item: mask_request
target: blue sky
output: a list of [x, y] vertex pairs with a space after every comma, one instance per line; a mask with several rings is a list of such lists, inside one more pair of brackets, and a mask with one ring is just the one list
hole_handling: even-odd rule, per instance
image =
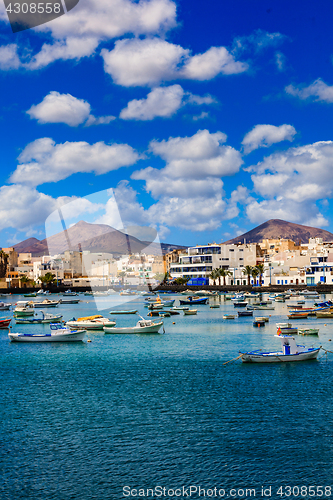
[[[329, 2], [243, 1], [217, 1], [213, 2], [157, 0], [80, 0], [79, 4], [69, 13], [40, 27], [13, 34], [1, 3], [0, 80], [2, 101], [0, 114], [1, 174], [0, 204], [1, 246], [8, 246], [31, 236], [41, 239], [45, 236], [45, 220], [57, 208], [69, 203], [73, 221], [82, 219], [121, 226], [151, 226], [157, 230], [161, 241], [190, 244], [225, 241], [271, 218], [277, 218], [333, 230], [330, 212], [333, 184], [332, 108], [333, 104], [333, 45], [331, 31], [332, 7]], [[106, 189], [111, 194], [109, 204], [104, 197], [90, 196]]]

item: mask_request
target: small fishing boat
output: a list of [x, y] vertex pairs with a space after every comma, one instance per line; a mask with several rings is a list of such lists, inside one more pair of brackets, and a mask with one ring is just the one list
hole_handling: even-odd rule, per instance
[[319, 329], [313, 328], [308, 328], [304, 329], [298, 329], [298, 333], [301, 335], [305, 336], [306, 335], [318, 335], [319, 333]]
[[265, 321], [255, 319], [253, 323], [253, 326], [256, 327], [264, 327], [265, 325]]
[[208, 297], [201, 297], [199, 298], [190, 296], [189, 298], [185, 300], [179, 299], [180, 305], [193, 305], [206, 304], [209, 299]]
[[25, 294], [22, 296], [27, 297], [36, 297], [37, 295], [37, 293], [27, 293], [29, 294]]
[[246, 307], [248, 304], [248, 302], [244, 301], [234, 301], [233, 303], [234, 307]]
[[93, 315], [93, 316], [78, 318], [77, 320], [74, 318], [66, 323], [67, 327], [76, 329], [78, 328], [82, 328], [86, 330], [103, 330], [104, 325], [110, 328], [116, 325], [116, 322], [100, 315]]
[[67, 290], [63, 293], [63, 296], [76, 296], [79, 295], [75, 292], [73, 292], [69, 289]]
[[80, 299], [60, 299], [59, 303], [60, 302], [62, 304], [78, 304], [80, 301]]
[[303, 313], [297, 312], [295, 312], [291, 314], [288, 314], [288, 318], [291, 319], [306, 319], [308, 317], [309, 313], [307, 312], [301, 312]]
[[260, 321], [269, 322], [269, 317], [255, 317], [256, 322], [257, 321]]
[[185, 310], [183, 311], [184, 315], [196, 315], [197, 313], [197, 309], [187, 309], [189, 310]]
[[229, 320], [234, 319], [237, 317], [234, 315], [228, 314], [230, 315], [223, 315], [223, 319]]
[[148, 307], [149, 310], [159, 310], [163, 309], [164, 305], [160, 303], [152, 303], [154, 304], [149, 304]]
[[161, 317], [169, 317], [171, 316], [170, 313], [165, 311], [166, 312], [160, 312], [159, 315]]
[[280, 332], [285, 335], [291, 335], [298, 334], [298, 328], [294, 327], [293, 327], [291, 323], [276, 323], [277, 331]]
[[190, 309], [188, 307], [176, 306], [171, 309], [175, 311], [181, 311]]
[[35, 314], [34, 307], [32, 302], [24, 301], [19, 301], [16, 303], [16, 307], [14, 310], [14, 316], [32, 316]]
[[294, 337], [289, 335], [280, 335], [282, 334], [274, 336], [280, 339], [282, 346], [282, 350], [280, 351], [267, 352], [260, 350], [262, 349], [241, 353], [241, 358], [243, 362], [267, 363], [272, 362], [281, 362], [304, 361], [314, 359], [316, 359], [322, 346], [316, 348], [297, 345]]
[[42, 289], [38, 290], [36, 294], [39, 295], [50, 295], [50, 291], [49, 290], [45, 290]]
[[163, 321], [158, 322], [156, 323], [151, 320], [147, 320], [141, 317], [141, 318], [134, 327], [124, 327], [120, 328], [118, 327], [112, 328], [105, 326], [103, 329], [106, 334], [152, 334], [157, 334], [163, 325]]
[[109, 314], [135, 314], [139, 311], [135, 310], [113, 310], [112, 312], [111, 310]]
[[211, 303], [210, 308], [220, 308], [220, 305], [218, 304], [212, 304]]
[[59, 305], [59, 301], [46, 299], [44, 301], [40, 302], [32, 302], [33, 306], [34, 307], [43, 308], [56, 307]]
[[5, 329], [9, 328], [10, 322], [11, 322], [11, 318], [2, 318], [4, 319], [0, 319], [0, 329]]
[[245, 311], [238, 311], [238, 317], [253, 316], [253, 311], [249, 310]]
[[41, 318], [27, 318], [19, 317], [15, 318], [15, 323], [18, 324], [39, 324], [54, 323], [61, 322], [61, 321], [63, 317], [62, 315], [54, 315], [46, 313], [42, 312], [41, 310], [42, 316]]
[[8, 335], [12, 342], [72, 342], [83, 341], [84, 337], [86, 334], [86, 330], [73, 330], [63, 327], [60, 323], [50, 324], [51, 333], [34, 334], [26, 333], [15, 333], [9, 332]]
[[93, 292], [85, 292], [84, 295], [87, 296], [93, 296]]
[[3, 302], [0, 302], [0, 311], [3, 310], [9, 310], [11, 306], [11, 304], [7, 304]]
[[[170, 315], [179, 315], [180, 313], [180, 311], [172, 309], [168, 310], [164, 310], [162, 313], [163, 315], [163, 312], [168, 313], [170, 313]], [[189, 309], [187, 308], [186, 308], [187, 310]]]
[[317, 318], [333, 318], [333, 311], [329, 310], [327, 311], [316, 311], [315, 313]]

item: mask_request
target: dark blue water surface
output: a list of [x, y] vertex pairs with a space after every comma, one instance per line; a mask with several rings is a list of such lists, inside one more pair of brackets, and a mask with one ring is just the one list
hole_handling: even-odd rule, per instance
[[[153, 488], [158, 485], [168, 488], [196, 485], [205, 488], [256, 488], [256, 496], [260, 497], [261, 486], [272, 486], [272, 498], [281, 498], [276, 492], [279, 486], [330, 485], [332, 477], [333, 355], [310, 362], [266, 365], [244, 364], [239, 361], [223, 365], [226, 361], [237, 356], [240, 349], [264, 348], [273, 350], [279, 347], [279, 340], [274, 337], [276, 321], [286, 321], [286, 304], [276, 304], [276, 311], [256, 312], [256, 316], [272, 314], [266, 328], [257, 329], [252, 326], [253, 318], [240, 318], [230, 322], [222, 320], [222, 314], [235, 312], [231, 303], [222, 301], [220, 310], [198, 305], [198, 316], [164, 318], [165, 335], [106, 335], [102, 332], [88, 333], [91, 343], [55, 344], [17, 344], [8, 342], [7, 330], [0, 331], [1, 357], [1, 467], [0, 498], [13, 500], [122, 499], [125, 484], [133, 488]], [[333, 330], [330, 320], [307, 319], [302, 325], [321, 327], [319, 338], [297, 337], [298, 344], [321, 345], [332, 350]], [[81, 304], [56, 308], [68, 319], [74, 315], [95, 313], [92, 300], [85, 297]], [[35, 326], [17, 325], [13, 331], [48, 331], [48, 325]], [[134, 324], [138, 319], [134, 316], [116, 316], [118, 326]], [[142, 315], [147, 313], [141, 297], [131, 302], [127, 308], [137, 307]]]

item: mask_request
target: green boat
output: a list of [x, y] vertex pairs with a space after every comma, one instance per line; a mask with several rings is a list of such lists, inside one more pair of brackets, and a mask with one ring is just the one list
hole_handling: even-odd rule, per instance
[[32, 293], [28, 294], [24, 294], [24, 297], [35, 297], [38, 295], [35, 293]]

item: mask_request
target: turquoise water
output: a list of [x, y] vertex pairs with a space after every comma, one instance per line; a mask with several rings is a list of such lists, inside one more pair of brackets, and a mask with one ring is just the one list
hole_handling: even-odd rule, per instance
[[[332, 475], [333, 355], [309, 362], [271, 365], [244, 364], [239, 361], [223, 365], [226, 361], [237, 356], [239, 351], [259, 348], [274, 349], [280, 345], [274, 335], [277, 321], [286, 321], [287, 303], [276, 303], [274, 311], [255, 311], [254, 316], [271, 315], [269, 324], [260, 329], [252, 327], [253, 317], [224, 321], [221, 316], [237, 311], [231, 303], [218, 298], [220, 309], [198, 306], [198, 316], [174, 316], [164, 319], [165, 335], [106, 335], [102, 332], [89, 332], [90, 343], [58, 344], [17, 344], [8, 342], [7, 330], [0, 330], [1, 355], [1, 466], [0, 499], [57, 499], [124, 499], [123, 487], [152, 488], [159, 485], [168, 488], [196, 485], [205, 488], [229, 488], [255, 488], [258, 498], [262, 487], [272, 486], [272, 498], [284, 498], [276, 494], [278, 486], [330, 485]], [[296, 324], [320, 327], [320, 337], [297, 337], [298, 344], [317, 345], [333, 350], [333, 321], [309, 319]], [[64, 319], [95, 313], [93, 298], [82, 296], [79, 305], [64, 305], [48, 310], [64, 314]], [[136, 298], [120, 308], [138, 308], [141, 315], [147, 314], [143, 298]], [[48, 325], [31, 326], [15, 325], [13, 331], [48, 331]], [[133, 324], [138, 318], [129, 316], [115, 316], [118, 326]]]

